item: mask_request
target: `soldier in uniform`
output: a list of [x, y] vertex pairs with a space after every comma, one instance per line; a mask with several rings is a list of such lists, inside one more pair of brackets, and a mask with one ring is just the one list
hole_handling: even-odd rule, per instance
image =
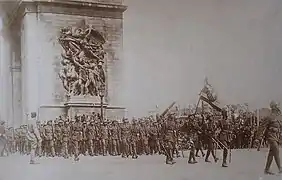
[[55, 124], [54, 129], [54, 134], [55, 148], [56, 146], [55, 151], [57, 156], [61, 156], [62, 142], [62, 131], [61, 129], [63, 125], [63, 122], [61, 121], [59, 121]]
[[76, 120], [74, 124], [73, 125], [72, 134], [73, 132], [72, 136], [72, 140], [74, 149], [74, 157], [75, 155], [74, 159], [75, 161], [79, 161], [79, 154], [80, 154], [79, 150], [79, 146], [82, 140], [83, 130], [82, 124], [79, 117], [76, 117]]
[[39, 141], [38, 143], [37, 152], [36, 152], [39, 157], [43, 156], [42, 155], [42, 151], [44, 144], [44, 128], [42, 124], [41, 125], [40, 121], [36, 121], [36, 128], [38, 129], [40, 136], [42, 140], [43, 141]]
[[118, 154], [119, 154], [118, 151], [119, 146], [120, 148], [119, 141], [120, 131], [118, 126], [118, 122], [117, 121], [113, 121], [112, 124], [111, 128], [110, 129], [111, 138], [112, 148], [112, 155], [115, 156]]
[[32, 112], [30, 118], [31, 116], [31, 121], [29, 121], [33, 123], [28, 124], [27, 129], [27, 140], [29, 141], [30, 147], [30, 164], [38, 164], [35, 161], [36, 150], [39, 144], [38, 143], [42, 141], [41, 136], [40, 138], [40, 133], [35, 122], [36, 116], [37, 114], [34, 112]]
[[174, 159], [173, 161], [173, 156], [174, 146], [173, 148], [174, 142], [174, 129], [173, 125], [174, 125], [170, 118], [164, 123], [163, 129], [164, 141], [165, 148], [164, 146], [166, 158], [166, 164], [170, 164], [171, 165], [175, 163]]
[[51, 155], [53, 158], [55, 155], [54, 139], [53, 129], [52, 120], [49, 120], [44, 128], [44, 137], [46, 145], [46, 152], [48, 155], [49, 156]]
[[121, 127], [121, 133], [122, 149], [122, 157], [125, 158], [129, 156], [130, 152], [129, 153], [130, 149], [129, 143], [130, 133], [130, 129], [128, 119], [124, 119], [123, 122], [122, 126]]
[[21, 128], [17, 128], [15, 129], [15, 133], [16, 147], [16, 151], [19, 151], [21, 154]]
[[4, 156], [5, 150], [8, 155], [7, 146], [7, 139], [6, 132], [5, 123], [6, 122], [2, 121], [0, 123], [0, 142], [3, 146], [3, 148], [0, 153], [0, 157]]
[[25, 125], [22, 126], [22, 132], [21, 130], [22, 134], [21, 133], [22, 137], [22, 141], [23, 149], [23, 154], [29, 154], [29, 140], [28, 142], [26, 135], [27, 137], [27, 126]]
[[94, 124], [94, 127], [95, 131], [93, 143], [94, 145], [94, 156], [98, 156], [98, 155], [100, 151], [100, 126], [97, 120]]
[[220, 133], [219, 134], [220, 145], [222, 146], [223, 150], [223, 158], [222, 167], [228, 167], [227, 162], [228, 152], [228, 148], [230, 144], [229, 144], [231, 140], [230, 137], [230, 125], [227, 119], [226, 120], [226, 115], [224, 112], [223, 115], [220, 119], [219, 122]]
[[137, 122], [134, 118], [132, 121], [133, 124], [132, 124], [130, 129], [131, 133], [130, 131], [131, 139], [130, 144], [132, 152], [132, 157], [133, 159], [137, 159], [138, 158], [137, 153], [137, 142], [139, 134], [139, 129], [137, 125]]
[[189, 123], [188, 128], [189, 126], [189, 134], [190, 138], [189, 142], [190, 146], [190, 150], [188, 162], [190, 164], [196, 164], [197, 162], [195, 156], [195, 152], [196, 148], [195, 143], [196, 145], [198, 140], [199, 142], [199, 136], [197, 136], [201, 133], [200, 131], [200, 127], [198, 125], [197, 121], [197, 117], [193, 118], [193, 116]]
[[149, 125], [148, 127], [148, 122], [143, 122], [141, 123], [140, 132], [140, 136], [141, 144], [143, 152], [141, 153], [146, 153], [144, 154], [149, 155], [149, 150], [150, 152], [149, 145], [149, 137], [148, 139], [149, 135], [148, 129]]
[[158, 141], [158, 131], [157, 122], [154, 122], [152, 126], [149, 128], [149, 132], [150, 138], [149, 137], [150, 144], [150, 148], [151, 152], [150, 153], [151, 155], [155, 153], [160, 152], [159, 144], [157, 143], [160, 143], [156, 141]]
[[[200, 156], [198, 154], [200, 150], [203, 158], [205, 155], [203, 151], [203, 147], [204, 133], [202, 131], [198, 131], [197, 133], [197, 137], [198, 139], [196, 140], [195, 147], [196, 151], [195, 156], [198, 157]], [[200, 121], [198, 121], [198, 127], [200, 128], [204, 126], [205, 126], [205, 118], [202, 114], [202, 120]]]
[[86, 120], [86, 118], [84, 115], [82, 119], [83, 119], [82, 127], [83, 125], [83, 132], [81, 146], [81, 152], [85, 157], [86, 155], [86, 154], [88, 147], [87, 135], [86, 134], [88, 123]]
[[69, 140], [70, 135], [69, 122], [67, 121], [66, 120], [61, 128], [62, 138], [62, 147], [61, 151], [64, 158], [67, 159], [69, 156], [68, 150]]
[[11, 127], [9, 128], [8, 128], [7, 133], [7, 137], [8, 143], [7, 141], [8, 145], [7, 143], [8, 146], [7, 148], [9, 152], [10, 153], [15, 153], [15, 142], [14, 133], [14, 129], [15, 128]]
[[269, 175], [275, 174], [270, 171], [270, 167], [273, 159], [273, 156], [279, 170], [279, 173], [282, 173], [279, 154], [279, 141], [281, 130], [281, 123], [279, 119], [278, 118], [281, 114], [281, 112], [278, 106], [278, 104], [272, 101], [270, 105], [271, 112], [269, 116], [265, 117], [260, 125], [257, 133], [256, 140], [257, 143], [261, 141], [263, 137], [261, 136], [265, 135], [269, 145], [269, 151], [266, 164], [265, 167], [265, 171], [264, 169], [265, 174], [271, 174]]
[[89, 148], [89, 152], [90, 156], [94, 156], [94, 143], [96, 132], [95, 125], [94, 127], [94, 122], [93, 120], [91, 121], [90, 122], [89, 126], [86, 127], [86, 135], [88, 143]]
[[31, 146], [30, 155], [30, 164], [38, 164], [35, 161], [35, 152], [38, 145], [38, 142], [42, 140], [41, 139], [38, 129], [37, 130], [36, 125], [30, 124], [29, 123], [27, 130], [27, 138]]
[[207, 152], [205, 159], [205, 162], [210, 162], [209, 159], [210, 154], [212, 154], [213, 157], [215, 162], [219, 161], [218, 160], [218, 159], [215, 154], [214, 149], [214, 145], [213, 147], [214, 142], [213, 142], [215, 137], [216, 125], [214, 124], [214, 120], [212, 116], [209, 116], [207, 119], [208, 121], [206, 125], [204, 126], [204, 130], [206, 137], [208, 147]]
[[107, 154], [108, 138], [108, 131], [107, 124], [108, 123], [104, 122], [102, 124], [101, 122], [100, 131], [100, 143], [103, 156], [106, 156]]

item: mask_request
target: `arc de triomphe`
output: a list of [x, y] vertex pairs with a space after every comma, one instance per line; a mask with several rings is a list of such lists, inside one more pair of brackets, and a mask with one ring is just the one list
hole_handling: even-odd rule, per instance
[[101, 105], [100, 96], [104, 96], [103, 106], [106, 114], [109, 118], [120, 118], [124, 116], [125, 109], [123, 106], [121, 94], [123, 90], [122, 82], [123, 62], [122, 58], [123, 48], [123, 13], [126, 9], [121, 0], [36, 0], [32, 1], [28, 0], [1, 2], [1, 18], [2, 16], [0, 76], [1, 90], [0, 117], [11, 126], [18, 126], [26, 122], [31, 112], [37, 112], [41, 121], [52, 119], [64, 114], [72, 115], [80, 113], [89, 113], [100, 110]]

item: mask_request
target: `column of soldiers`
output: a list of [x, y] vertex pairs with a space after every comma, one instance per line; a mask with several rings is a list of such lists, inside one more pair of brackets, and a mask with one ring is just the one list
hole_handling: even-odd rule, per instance
[[[245, 119], [243, 123], [241, 116], [239, 120], [229, 119], [213, 114], [191, 115], [187, 117], [178, 118], [173, 114], [169, 114], [165, 117], [157, 115], [155, 119], [151, 118], [133, 119], [130, 123], [128, 119], [123, 119], [121, 123], [115, 120], [111, 121], [107, 120], [102, 122], [98, 115], [76, 115], [73, 120], [67, 117], [58, 117], [55, 121], [50, 120], [45, 123], [38, 121], [37, 125], [42, 141], [38, 145], [36, 152], [37, 156], [42, 156], [53, 157], [57, 156], [66, 158], [73, 157], [75, 161], [78, 161], [80, 155], [98, 156], [99, 155], [105, 156], [109, 155], [127, 158], [130, 156], [135, 160], [141, 155], [146, 155], [161, 154], [166, 155], [166, 164], [174, 164], [174, 157], [180, 157], [180, 152], [185, 149], [190, 149], [188, 163], [193, 164], [197, 163], [196, 157], [199, 157], [199, 151], [204, 158], [206, 162], [211, 162], [209, 158], [211, 154], [215, 162], [219, 161], [214, 150], [221, 148], [224, 150], [222, 167], [227, 167], [227, 159], [228, 149], [233, 148], [246, 148], [250, 141], [250, 137], [254, 129], [254, 126]], [[9, 153], [13, 153], [18, 152], [23, 155], [30, 153], [30, 145], [27, 136], [27, 125], [23, 125], [17, 129], [9, 128], [6, 130], [7, 144], [6, 148]], [[205, 154], [202, 150], [207, 150]]]

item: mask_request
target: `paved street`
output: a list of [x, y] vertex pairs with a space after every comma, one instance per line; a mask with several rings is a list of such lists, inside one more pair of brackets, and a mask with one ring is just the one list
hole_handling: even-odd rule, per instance
[[[199, 163], [194, 165], [187, 164], [187, 158], [180, 158], [176, 159], [177, 163], [173, 166], [165, 165], [163, 156], [143, 156], [136, 160], [128, 159], [123, 159], [119, 157], [81, 157], [81, 161], [75, 163], [71, 158], [67, 160], [60, 158], [44, 158], [39, 160], [40, 164], [34, 165], [29, 165], [29, 156], [23, 156], [15, 155], [8, 157], [0, 158], [0, 180], [79, 180], [96, 180], [100, 179], [107, 180], [119, 180], [117, 179], [126, 180], [197, 180], [269, 180], [275, 180], [282, 179], [278, 176], [263, 175], [263, 172], [267, 150], [262, 148], [261, 152], [244, 150], [237, 150], [232, 152], [232, 162], [229, 166], [229, 168], [221, 168], [221, 162], [217, 164], [213, 163], [205, 163], [203, 158], [198, 159]], [[278, 172], [276, 165], [274, 163], [271, 168], [274, 172]], [[222, 155], [218, 151], [217, 155]]]

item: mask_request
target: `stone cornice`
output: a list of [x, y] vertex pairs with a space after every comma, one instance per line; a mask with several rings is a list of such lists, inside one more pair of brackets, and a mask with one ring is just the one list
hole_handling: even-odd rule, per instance
[[121, 19], [123, 18], [123, 13], [127, 8], [127, 6], [115, 4], [110, 4], [91, 2], [69, 1], [63, 0], [65, 1], [58, 1], [36, 0], [31, 1], [18, 1], [18, 4], [14, 8], [10, 14], [9, 12], [9, 16], [3, 17], [3, 29], [1, 30], [1, 34], [9, 27], [15, 22], [25, 16], [26, 13], [50, 13], [57, 14], [76, 15], [94, 17], [101, 17]]
[[[79, 8], [96, 9], [96, 10], [98, 9], [106, 11], [115, 11], [123, 13], [127, 8], [127, 6], [115, 4], [110, 4], [100, 3], [88, 1], [89, 2], [73, 1], [65, 1], [67, 0], [61, 1], [51, 1], [51, 2], [46, 0], [42, 1], [43, 0], [38, 0], [33, 2], [33, 3], [37, 3], [39, 5], [57, 6], [66, 7], [66, 6], [71, 8], [72, 7]], [[26, 3], [31, 3], [29, 2], [23, 2]]]

